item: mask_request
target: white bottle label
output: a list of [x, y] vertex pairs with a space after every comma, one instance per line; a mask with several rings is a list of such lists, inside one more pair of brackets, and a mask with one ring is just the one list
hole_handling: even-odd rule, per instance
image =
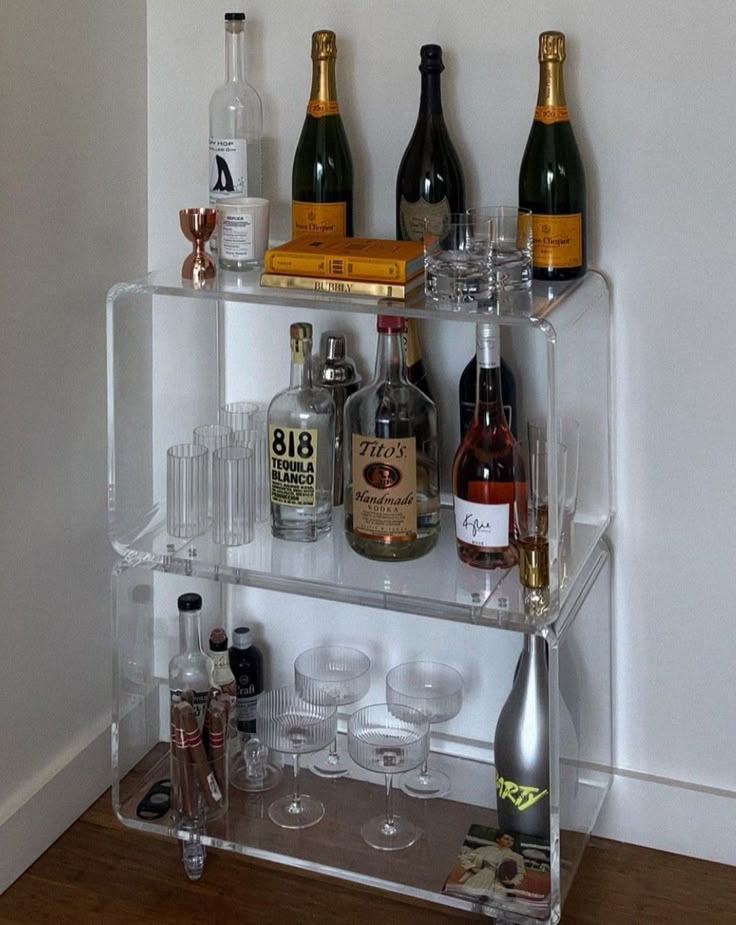
[[220, 214], [221, 223], [220, 227], [219, 254], [222, 259], [237, 261], [252, 261], [254, 258], [253, 213], [227, 214]]
[[209, 180], [210, 198], [211, 204], [227, 197], [247, 194], [247, 144], [245, 139], [220, 139], [211, 137], [209, 141], [210, 161], [210, 175]]
[[456, 537], [460, 541], [477, 547], [490, 548], [500, 548], [509, 546], [509, 520], [510, 504], [486, 504], [466, 501], [454, 495], [454, 508]]

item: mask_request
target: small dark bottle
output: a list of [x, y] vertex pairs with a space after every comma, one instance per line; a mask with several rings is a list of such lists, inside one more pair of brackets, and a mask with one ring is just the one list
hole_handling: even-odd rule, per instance
[[[477, 361], [475, 353], [463, 370], [459, 382], [460, 440], [464, 436], [473, 419], [476, 401], [477, 367]], [[514, 374], [501, 356], [500, 367], [501, 383], [505, 416], [509, 428], [513, 434], [517, 426], [516, 397], [516, 384]]]
[[233, 644], [229, 650], [230, 668], [235, 679], [236, 691], [235, 713], [238, 732], [254, 736], [256, 732], [256, 721], [255, 712], [259, 696], [264, 689], [263, 655], [253, 642], [251, 629], [247, 627], [237, 627], [233, 634]]

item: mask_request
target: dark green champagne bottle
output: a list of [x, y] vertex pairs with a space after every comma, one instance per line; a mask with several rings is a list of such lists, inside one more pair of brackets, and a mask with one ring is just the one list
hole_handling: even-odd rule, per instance
[[[422, 240], [425, 218], [433, 218], [441, 225], [450, 214], [465, 211], [465, 185], [462, 167], [452, 142], [444, 119], [441, 96], [441, 75], [444, 68], [441, 45], [430, 44], [421, 47], [420, 54], [421, 92], [418, 118], [411, 138], [402, 158], [397, 176], [396, 191], [396, 235], [400, 240]], [[408, 379], [432, 399], [421, 348], [416, 320], [408, 319], [404, 345]]]
[[352, 159], [337, 100], [335, 75], [336, 39], [334, 31], [323, 30], [313, 33], [311, 55], [313, 63], [312, 83], [307, 113], [295, 154], [292, 173], [292, 238], [304, 233], [353, 235], [353, 168]]
[[586, 213], [584, 168], [570, 122], [564, 94], [562, 66], [565, 56], [565, 36], [562, 32], [548, 31], [539, 36], [540, 82], [535, 116], [521, 164], [519, 178], [519, 205], [531, 209], [533, 216], [533, 278], [548, 281], [568, 280], [583, 275], [586, 267]]

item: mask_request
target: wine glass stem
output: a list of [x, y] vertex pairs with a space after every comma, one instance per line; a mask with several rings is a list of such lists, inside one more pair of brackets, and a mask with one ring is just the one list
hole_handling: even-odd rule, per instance
[[337, 737], [335, 737], [332, 742], [329, 749], [328, 760], [329, 764], [337, 764], [339, 760], [337, 741]]
[[428, 759], [425, 759], [422, 764], [420, 769], [419, 778], [422, 781], [428, 781], [430, 778], [428, 767]]
[[388, 830], [394, 828], [394, 820], [392, 804], [392, 776], [389, 774], [385, 774], [385, 792], [386, 796], [385, 805], [385, 811], [386, 815], [385, 828]]
[[301, 803], [301, 796], [299, 783], [300, 757], [298, 753], [293, 755], [293, 769], [294, 779], [292, 801], [292, 807], [295, 812], [300, 812], [302, 808]]

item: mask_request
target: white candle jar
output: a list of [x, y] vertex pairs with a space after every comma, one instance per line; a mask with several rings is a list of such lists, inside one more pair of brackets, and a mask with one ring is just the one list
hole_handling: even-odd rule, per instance
[[218, 263], [221, 268], [232, 270], [240, 270], [262, 266], [269, 236], [270, 203], [267, 199], [252, 197], [231, 197], [217, 202], [218, 222]]

